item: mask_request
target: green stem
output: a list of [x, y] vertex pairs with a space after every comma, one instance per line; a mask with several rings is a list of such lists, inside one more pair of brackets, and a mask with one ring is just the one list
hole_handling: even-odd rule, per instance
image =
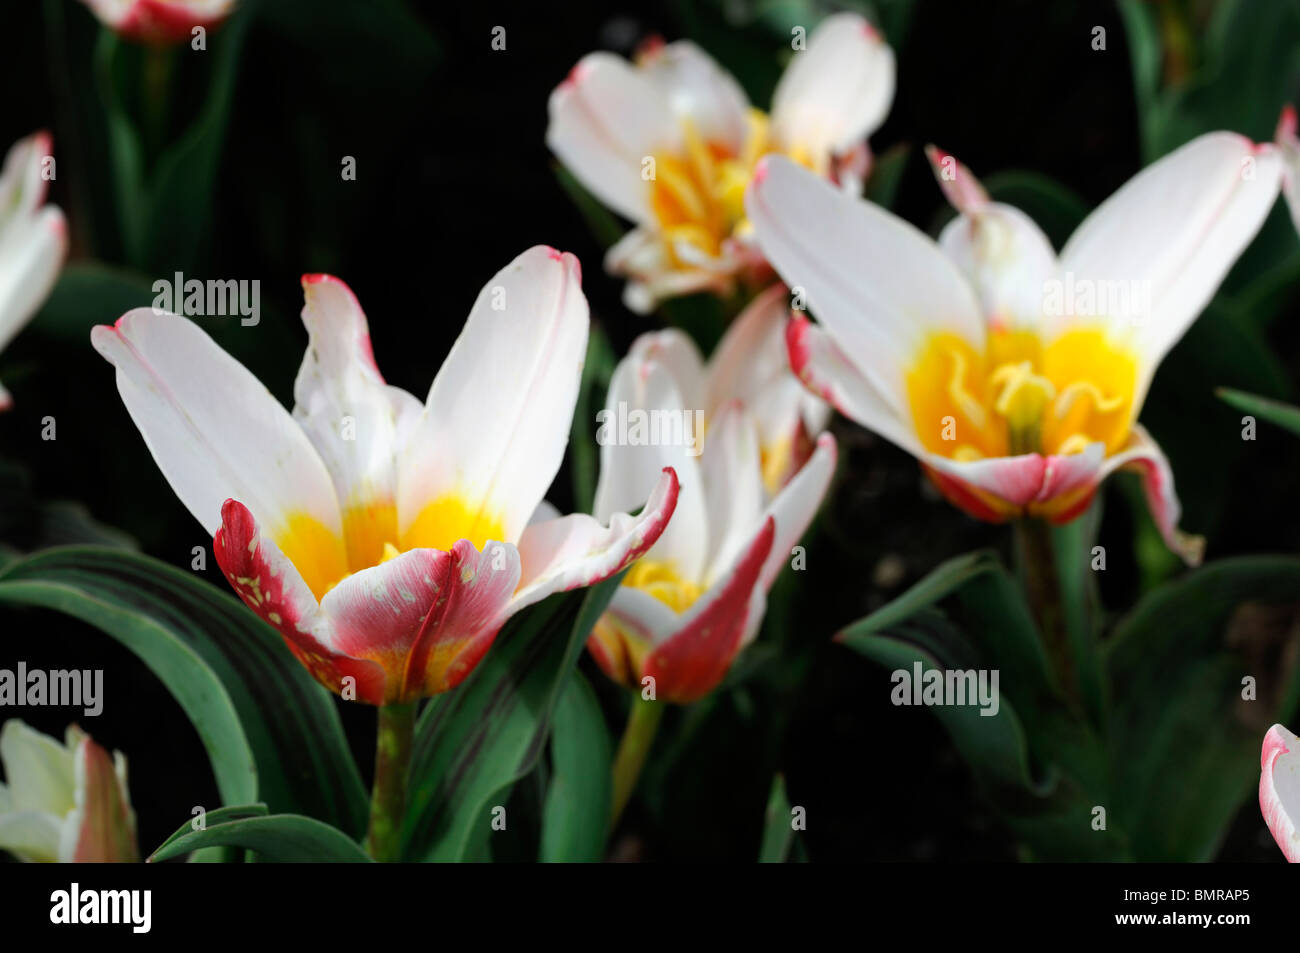
[[613, 787], [610, 825], [611, 829], [616, 826], [636, 785], [653, 742], [665, 705], [657, 701], [648, 701], [637, 696], [634, 700], [624, 732], [613, 765]]
[[1079, 702], [1078, 683], [1060, 594], [1061, 590], [1049, 524], [1041, 519], [1025, 517], [1015, 521], [1016, 544], [1022, 579], [1035, 620], [1039, 626], [1047, 656], [1067, 699]]
[[175, 48], [151, 45], [145, 47], [143, 69], [145, 149], [150, 161], [155, 161], [165, 145], [167, 124], [176, 53]]
[[374, 783], [372, 795], [369, 828], [366, 845], [368, 852], [376, 861], [389, 862], [397, 860], [400, 854], [400, 833], [404, 815], [417, 703], [409, 702], [379, 707]]

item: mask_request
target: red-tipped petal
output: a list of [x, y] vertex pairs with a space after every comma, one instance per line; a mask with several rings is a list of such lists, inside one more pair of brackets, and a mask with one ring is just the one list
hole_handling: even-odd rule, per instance
[[213, 542], [215, 558], [232, 586], [247, 606], [281, 633], [288, 647], [313, 676], [332, 693], [341, 694], [346, 676], [355, 679], [356, 699], [372, 704], [383, 704], [385, 700], [385, 674], [383, 668], [371, 661], [346, 656], [327, 647], [310, 630], [317, 617], [317, 604], [298, 570], [271, 541], [261, 536], [254, 518], [244, 504], [228, 499], [222, 508], [222, 527], [216, 531]]
[[744, 635], [752, 597], [775, 537], [775, 521], [769, 516], [733, 570], [686, 615], [683, 628], [652, 649], [645, 662], [644, 675], [654, 678], [656, 695], [659, 700], [688, 703], [701, 698], [714, 688], [726, 674]]
[[1297, 819], [1300, 815], [1300, 739], [1281, 725], [1274, 725], [1265, 736], [1261, 752], [1261, 775], [1259, 785], [1259, 801], [1264, 820], [1278, 845], [1289, 862], [1300, 863], [1300, 834], [1297, 830]]

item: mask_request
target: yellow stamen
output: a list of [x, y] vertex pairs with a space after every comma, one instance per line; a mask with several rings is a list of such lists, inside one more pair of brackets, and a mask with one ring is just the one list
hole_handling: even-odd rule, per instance
[[[1072, 328], [1045, 346], [1035, 332], [1022, 329], [990, 331], [984, 353], [950, 332], [930, 333], [904, 377], [916, 435], [927, 450], [960, 461], [1028, 452], [1076, 454], [1092, 443], [1103, 443], [1108, 453], [1115, 453], [1128, 437], [1138, 379], [1138, 355], [1130, 341], [1113, 337], [1102, 327]], [[944, 420], [956, 424], [941, 431]]]
[[703, 589], [696, 583], [683, 579], [671, 564], [642, 559], [635, 564], [624, 579], [622, 584], [645, 592], [671, 608], [678, 614], [685, 612], [702, 594]]

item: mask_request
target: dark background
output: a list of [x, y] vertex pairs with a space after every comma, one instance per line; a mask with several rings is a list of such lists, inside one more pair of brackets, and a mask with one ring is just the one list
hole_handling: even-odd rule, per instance
[[[601, 46], [625, 52], [646, 35], [692, 36], [741, 78], [756, 105], [765, 107], [789, 41], [762, 22], [728, 23], [717, 4], [452, 4], [279, 1], [254, 5], [201, 244], [184, 266], [161, 253], [135, 272], [147, 285], [183, 266], [188, 276], [261, 280], [262, 323], [245, 329], [233, 318], [199, 320], [288, 404], [303, 346], [299, 275], [326, 270], [347, 280], [369, 314], [376, 358], [388, 381], [423, 396], [482, 284], [523, 248], [544, 242], [578, 254], [594, 317], [621, 353], [637, 334], [661, 325], [622, 309], [619, 284], [599, 269], [603, 250], [557, 182], [544, 141], [547, 95], [582, 55]], [[807, 854], [813, 860], [1012, 860], [1016, 846], [981, 801], [937, 721], [924, 712], [888, 704], [888, 674], [828, 638], [948, 557], [984, 544], [1007, 549], [1007, 530], [974, 522], [934, 497], [911, 457], [839, 419], [842, 460], [831, 500], [809, 540], [807, 579], [783, 590], [792, 624], [778, 638], [792, 671], [738, 671], [729, 688], [666, 722], [646, 783], [612, 849], [618, 857], [662, 859], [753, 859], [773, 770], [784, 771], [792, 803], [808, 808]], [[1143, 165], [1130, 62], [1122, 22], [1109, 3], [928, 3], [877, 5], [899, 63], [896, 99], [886, 124], [871, 139], [877, 155], [899, 142], [914, 145], [893, 210], [925, 229], [941, 221], [943, 203], [918, 147], [935, 141], [982, 175], [1009, 168], [1044, 172], [1095, 206]], [[82, 500], [96, 519], [126, 531], [154, 556], [188, 568], [192, 546], [211, 544], [165, 483], [116, 395], [112, 371], [89, 346], [88, 327], [120, 316], [107, 294], [101, 314], [93, 301], [72, 321], [45, 312], [2, 355], [0, 373], [17, 405], [0, 419], [0, 454], [28, 469], [31, 488], [11, 490], [6, 535], [20, 547], [38, 545], [41, 529], [15, 500]], [[1285, 380], [1270, 386], [1215, 363], [1217, 345], [1194, 330], [1158, 377], [1142, 418], [1171, 455], [1189, 530], [1209, 535], [1209, 555], [1295, 549], [1297, 442], [1263, 426], [1259, 442], [1242, 449], [1237, 413], [1217, 403], [1209, 389], [1220, 382], [1287, 396]], [[98, 26], [79, 3], [50, 0], [6, 11], [12, 43], [0, 69], [8, 96], [0, 117], [0, 144], [42, 127], [53, 129], [59, 172], [51, 197], [71, 219], [73, 260], [127, 265], [108, 190], [100, 95], [90, 63]], [[0, 617], [0, 667], [105, 668], [106, 713], [81, 722], [99, 742], [126, 752], [144, 851], [217, 797], [201, 744], [178, 707], [136, 658], [95, 630], [53, 613], [5, 611]], [[1102, 541], [1113, 555], [1100, 584], [1108, 609], [1122, 612], [1156, 576], [1175, 571], [1161, 555], [1144, 559], [1133, 539], [1150, 539], [1132, 480], [1106, 488]], [[1246, 803], [1224, 849], [1224, 859], [1279, 860], [1253, 803]], [[195, 53], [176, 74], [171, 123], [179, 131], [203, 101], [207, 63]], [[1270, 329], [1271, 348], [1294, 381], [1299, 350], [1291, 295], [1288, 310]], [[345, 723], [368, 777], [374, 712], [345, 705]], [[74, 714], [42, 708], [4, 712], [57, 734]], [[586, 660], [583, 664], [620, 728], [618, 694]], [[550, 498], [565, 510], [573, 495], [562, 471]], [[356, 157], [357, 181], [340, 180], [340, 159]], [[40, 440], [41, 419], [56, 418], [57, 440]], [[1256, 122], [1237, 130], [1267, 140], [1273, 130]], [[489, 46], [496, 25], [507, 29], [506, 51]], [[1090, 48], [1097, 25], [1107, 29], [1107, 50]], [[532, 794], [524, 783], [515, 795], [524, 817]], [[1271, 235], [1290, 226], [1278, 208]]]

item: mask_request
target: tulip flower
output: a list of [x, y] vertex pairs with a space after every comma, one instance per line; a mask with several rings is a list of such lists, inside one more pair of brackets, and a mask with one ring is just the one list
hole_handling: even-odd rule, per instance
[[773, 95], [771, 116], [752, 108], [736, 80], [689, 40], [649, 46], [634, 65], [610, 53], [597, 52], [584, 57], [550, 97], [547, 144], [566, 168], [601, 202], [637, 226], [606, 255], [606, 270], [630, 279], [624, 296], [629, 309], [645, 313], [665, 298], [705, 290], [728, 294], [738, 277], [766, 270], [754, 246], [742, 198], [756, 163], [764, 154], [781, 153], [857, 192], [870, 164], [865, 139], [882, 121], [894, 96], [894, 55], [878, 32], [860, 16], [844, 14], [828, 17], [807, 40], [807, 48], [795, 52]]
[[126, 39], [156, 45], [166, 45], [187, 42], [191, 39], [194, 28], [212, 29], [220, 25], [231, 13], [235, 6], [235, 0], [83, 0], [104, 25]]
[[1300, 834], [1297, 830], [1296, 820], [1300, 815], [1300, 739], [1281, 725], [1274, 724], [1266, 734], [1261, 751], [1261, 776], [1259, 786], [1259, 800], [1262, 813], [1269, 830], [1288, 861], [1293, 863], [1300, 862]]
[[1199, 137], [1141, 172], [1087, 218], [1057, 256], [1039, 228], [1018, 209], [992, 201], [967, 169], [942, 152], [929, 150], [942, 186], [959, 213], [936, 242], [883, 209], [850, 198], [781, 156], [764, 160], [746, 197], [761, 250], [788, 284], [802, 288], [819, 325], [800, 317], [786, 329], [791, 366], [806, 385], [851, 418], [913, 454], [947, 499], [976, 517], [994, 522], [1027, 515], [1064, 523], [1085, 510], [1103, 478], [1122, 466], [1140, 470], [1149, 506], [1166, 543], [1189, 563], [1199, 562], [1204, 542], [1178, 530], [1179, 507], [1168, 460], [1137, 418], [1158, 364], [1204, 307], [1234, 261], [1254, 236], [1278, 193], [1281, 163], [1274, 147], [1221, 131]]
[[74, 725], [67, 729], [64, 743], [36, 731], [14, 718], [0, 727], [0, 760], [6, 779], [0, 786], [0, 849], [9, 851], [22, 860], [36, 862], [134, 862], [138, 860], [134, 814], [129, 801], [125, 759], [121, 753], [110, 754]]
[[145, 307], [93, 332], [93, 345], [115, 366], [119, 393], [163, 473], [191, 514], [212, 534], [217, 563], [244, 603], [281, 633], [291, 651], [326, 688], [378, 706], [406, 703], [453, 688], [477, 665], [507, 617], [553, 593], [594, 584], [620, 571], [657, 540], [674, 508], [679, 485], [669, 470], [646, 483], [639, 517], [608, 511], [604, 526], [586, 514], [529, 523], [562, 461], [579, 387], [590, 319], [576, 258], [539, 245], [520, 255], [483, 289], [424, 402], [384, 382], [373, 359], [366, 317], [346, 284], [325, 274], [303, 277], [308, 348], [297, 376], [292, 414], [191, 320]]
[[[702, 373], [695, 370], [698, 365], [691, 363], [685, 375], [697, 378], [702, 374], [705, 383], [704, 406], [706, 419], [714, 417], [725, 404], [736, 399], [750, 411], [756, 426], [764, 487], [768, 496], [774, 496], [813, 454], [816, 438], [825, 428], [831, 413], [829, 405], [806, 389], [790, 370], [786, 352], [785, 327], [790, 314], [786, 287], [777, 283], [756, 297], [731, 324]], [[644, 337], [643, 351], [654, 337]], [[686, 399], [689, 406], [696, 397], [692, 395]]]
[[602, 520], [647, 493], [662, 468], [672, 468], [682, 480], [677, 509], [665, 532], [629, 571], [587, 644], [594, 657], [610, 678], [639, 690], [653, 678], [655, 699], [686, 703], [704, 696], [720, 682], [738, 651], [755, 636], [765, 610], [765, 596], [821, 503], [834, 469], [836, 450], [831, 434], [821, 434], [807, 462], [771, 496], [766, 489], [760, 423], [749, 406], [733, 396], [721, 402], [720, 385], [744, 374], [744, 321], [707, 368], [690, 338], [675, 328], [641, 336], [611, 378], [605, 420], [628, 420], [627, 433], [607, 432], [601, 439], [601, 467], [593, 511]]
[[[43, 205], [51, 164], [51, 138], [48, 133], [40, 132], [19, 141], [9, 150], [0, 173], [0, 351], [4, 348], [36, 312], [52, 288], [66, 253], [67, 229], [62, 212], [55, 206]], [[0, 385], [0, 412], [10, 407], [13, 399]]]

